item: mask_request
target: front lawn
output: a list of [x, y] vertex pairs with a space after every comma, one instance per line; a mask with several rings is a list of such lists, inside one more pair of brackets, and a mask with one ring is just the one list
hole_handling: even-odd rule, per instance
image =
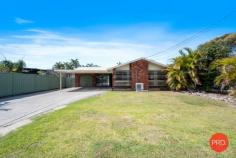
[[[66, 108], [43, 116], [36, 119], [30, 124], [19, 129], [0, 139], [0, 157], [46, 157], [51, 158], [56, 157], [122, 157], [120, 158], [135, 157], [165, 157], [169, 158], [198, 157], [202, 158], [211, 157], [236, 157], [236, 108], [223, 103], [191, 95], [169, 92], [145, 92], [141, 93], [131, 92], [109, 92], [104, 95], [87, 99], [74, 103]], [[225, 133], [229, 137], [230, 141], [229, 149], [221, 154], [217, 154], [209, 148], [208, 141], [212, 134], [217, 132]]]

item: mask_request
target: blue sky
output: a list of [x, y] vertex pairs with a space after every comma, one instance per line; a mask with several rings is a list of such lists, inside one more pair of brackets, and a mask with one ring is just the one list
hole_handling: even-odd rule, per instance
[[[232, 32], [236, 32], [236, 13], [232, 13], [236, 9], [236, 2], [232, 0], [218, 1], [202, 1], [204, 0], [192, 1], [183, 0], [175, 1], [141, 0], [62, 0], [58, 1], [54, 0], [42, 0], [38, 1], [22, 0], [9, 0], [7, 1], [2, 1], [0, 7], [0, 48], [1, 58], [5, 57], [11, 60], [24, 59], [28, 67], [51, 68], [56, 61], [65, 61], [71, 58], [78, 58], [82, 64], [93, 63], [103, 66], [111, 66], [117, 63], [118, 61], [125, 62], [136, 58], [148, 56], [155, 53], [158, 54], [151, 59], [164, 63], [168, 63], [172, 57], [178, 56], [178, 49], [185, 47], [189, 47], [196, 48], [196, 46], [210, 39], [223, 34]], [[158, 53], [172, 46], [206, 27], [210, 25], [209, 30], [205, 31], [192, 40], [188, 40], [179, 46], [162, 53]], [[218, 20], [230, 13], [232, 14], [223, 20]]]

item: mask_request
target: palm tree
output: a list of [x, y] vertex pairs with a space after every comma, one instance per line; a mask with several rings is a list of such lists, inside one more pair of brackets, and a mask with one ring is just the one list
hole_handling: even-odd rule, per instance
[[0, 62], [0, 72], [11, 72], [13, 68], [14, 63], [11, 61], [6, 59], [1, 61]]
[[167, 83], [172, 90], [178, 90], [187, 88], [187, 79], [186, 81], [187, 76], [186, 72], [181, 69], [182, 65], [184, 64], [183, 59], [185, 59], [181, 56], [179, 57], [177, 57], [173, 59], [173, 64], [169, 65], [167, 69]]
[[199, 86], [200, 82], [197, 73], [197, 64], [199, 56], [198, 53], [194, 52], [192, 49], [188, 48], [185, 48], [179, 51], [179, 52], [181, 56], [177, 57], [173, 59], [173, 64], [169, 65], [169, 66], [167, 69], [167, 83], [171, 89], [175, 90], [186, 89], [195, 89], [198, 84]]
[[[198, 64], [198, 60], [200, 57], [199, 53], [198, 52], [194, 52], [192, 49], [188, 48], [184, 48], [185, 52], [186, 50], [188, 54], [186, 55], [185, 56], [186, 59], [185, 60], [186, 64], [185, 62], [185, 68], [188, 73], [188, 74], [190, 78], [191, 82], [193, 82], [195, 88], [196, 86], [201, 84], [198, 76], [197, 69]], [[180, 51], [183, 53], [183, 50]]]
[[73, 68], [73, 69], [77, 68], [81, 66], [78, 59], [71, 59], [70, 62]]
[[18, 60], [17, 62], [13, 62], [9, 60], [5, 59], [5, 60], [0, 61], [0, 72], [22, 72], [23, 68], [27, 67], [26, 66], [26, 63], [22, 60]]
[[57, 62], [53, 65], [53, 69], [61, 69], [72, 70], [81, 66], [78, 59], [72, 59], [68, 62]]
[[13, 63], [13, 66], [12, 71], [15, 72], [22, 72], [23, 68], [27, 67], [26, 66], [26, 63], [22, 60], [18, 60], [17, 62]]
[[60, 62], [56, 62], [53, 66], [53, 69], [65, 69], [65, 67], [64, 63]]
[[218, 69], [220, 73], [215, 79], [215, 84], [219, 86], [221, 86], [221, 90], [222, 90], [226, 87], [224, 86], [228, 86], [232, 88], [236, 88], [236, 57], [230, 57], [226, 58], [220, 59], [214, 62], [211, 66], [212, 69]]
[[98, 65], [91, 63], [87, 63], [87, 64], [83, 66], [85, 67], [100, 67]]

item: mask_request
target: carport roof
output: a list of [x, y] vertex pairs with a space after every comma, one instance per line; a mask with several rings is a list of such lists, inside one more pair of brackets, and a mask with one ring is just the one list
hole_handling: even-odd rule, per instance
[[117, 65], [116, 66], [107, 68], [103, 67], [80, 67], [74, 70], [54, 70], [55, 72], [66, 73], [73, 73], [71, 74], [78, 73], [82, 73], [86, 74], [87, 72], [87, 74], [94, 73], [102, 74], [107, 73], [112, 73], [112, 70], [119, 67], [135, 62], [139, 60], [145, 60], [149, 62], [150, 63], [157, 65], [161, 67], [166, 68], [166, 65], [160, 63], [153, 60], [152, 60], [145, 58], [140, 58], [133, 60], [123, 64]]
[[78, 68], [77, 68], [73, 70], [55, 70], [56, 72], [67, 73], [73, 73], [71, 74], [76, 73], [99, 73], [103, 74], [106, 73], [110, 73], [112, 72], [107, 69], [108, 68], [102, 67], [80, 67]]

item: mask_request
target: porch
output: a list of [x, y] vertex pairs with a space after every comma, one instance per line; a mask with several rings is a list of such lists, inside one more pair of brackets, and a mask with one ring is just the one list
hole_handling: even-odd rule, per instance
[[98, 74], [94, 73], [92, 74], [75, 74], [75, 86], [78, 87], [112, 87], [112, 74]]

